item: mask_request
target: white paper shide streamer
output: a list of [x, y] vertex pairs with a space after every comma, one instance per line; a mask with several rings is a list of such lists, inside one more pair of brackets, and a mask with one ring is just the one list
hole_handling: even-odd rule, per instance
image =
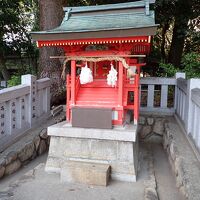
[[116, 86], [117, 80], [117, 73], [118, 73], [114, 68], [113, 64], [111, 64], [111, 70], [110, 70], [108, 75], [107, 76], [107, 84], [113, 87]]
[[86, 84], [92, 82], [93, 82], [93, 78], [91, 69], [89, 67], [88, 69], [87, 62], [84, 68], [83, 66], [81, 69], [80, 78], [80, 83], [82, 84]]

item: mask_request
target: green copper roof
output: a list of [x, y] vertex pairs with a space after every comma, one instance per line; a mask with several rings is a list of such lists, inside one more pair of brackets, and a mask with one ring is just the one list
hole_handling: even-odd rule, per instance
[[46, 32], [50, 33], [69, 32], [83, 32], [94, 31], [107, 30], [122, 29], [137, 28], [155, 26], [154, 19], [154, 14], [152, 11], [149, 16], [147, 16], [143, 13], [124, 13], [120, 14], [120, 13], [103, 15], [85, 16], [73, 16], [68, 19], [70, 20], [63, 21], [61, 25], [59, 27], [52, 30]]
[[[68, 34], [66, 36], [66, 40], [69, 34], [77, 33], [87, 33], [107, 31], [114, 31], [119, 30], [119, 31], [132, 29], [147, 28], [154, 27], [148, 35], [155, 34], [155, 28], [156, 26], [154, 18], [154, 11], [149, 11], [149, 3], [152, 2], [147, 1], [140, 1], [128, 3], [112, 4], [96, 6], [69, 7], [64, 8], [65, 16], [60, 26], [54, 29], [50, 30], [37, 32], [33, 32], [32, 35], [33, 39], [39, 40], [41, 35], [52, 35], [61, 34], [63, 39], [65, 38], [64, 34]], [[73, 35], [70, 35], [70, 39], [73, 39]], [[53, 36], [49, 38], [53, 39]], [[80, 39], [82, 35], [80, 34]], [[44, 36], [42, 37], [44, 40]], [[115, 37], [115, 35], [112, 36]]]

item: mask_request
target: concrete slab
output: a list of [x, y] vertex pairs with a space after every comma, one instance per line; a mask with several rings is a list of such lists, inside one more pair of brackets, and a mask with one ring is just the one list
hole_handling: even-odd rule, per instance
[[86, 138], [95, 139], [124, 141], [129, 141], [134, 142], [136, 141], [137, 131], [137, 126], [133, 124], [122, 126], [114, 126], [113, 129], [99, 129], [87, 128], [83, 128], [71, 127], [73, 126], [69, 123], [65, 122], [62, 122], [49, 127], [48, 128], [48, 135], [51, 136], [78, 138]]

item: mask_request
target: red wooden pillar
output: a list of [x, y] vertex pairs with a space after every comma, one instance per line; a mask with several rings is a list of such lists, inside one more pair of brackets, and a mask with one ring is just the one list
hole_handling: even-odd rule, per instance
[[135, 84], [134, 99], [134, 103], [135, 101], [134, 106], [134, 124], [137, 124], [139, 116], [139, 108], [140, 104], [139, 99], [139, 87], [140, 71], [140, 66], [137, 66], [137, 73], [135, 77]]
[[[121, 61], [119, 61], [119, 66], [118, 75], [119, 73], [118, 78], [118, 107], [119, 105], [122, 109], [123, 103], [123, 65]], [[119, 113], [119, 119], [117, 120], [121, 121], [122, 124], [123, 116], [123, 110], [118, 111]]]
[[67, 104], [66, 113], [66, 120], [69, 121], [70, 121], [70, 91], [71, 93], [70, 89], [71, 85], [70, 87], [70, 76], [71, 75], [67, 74], [66, 81], [66, 89], [67, 87], [66, 92], [67, 94], [66, 95], [67, 99], [66, 97], [66, 106]]
[[76, 88], [76, 62], [77, 61], [73, 60], [71, 62], [71, 105], [75, 105], [75, 104], [76, 98], [75, 100], [76, 96], [76, 90], [75, 92]]
[[118, 105], [121, 106], [123, 105], [123, 65], [121, 61], [119, 61], [119, 69], [118, 74], [119, 72], [118, 80], [119, 78], [118, 83]]

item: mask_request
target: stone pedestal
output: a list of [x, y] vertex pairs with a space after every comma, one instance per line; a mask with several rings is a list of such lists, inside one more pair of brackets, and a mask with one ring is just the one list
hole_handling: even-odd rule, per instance
[[73, 127], [69, 123], [63, 122], [52, 126], [48, 127], [48, 135], [51, 136], [50, 146], [49, 153], [47, 161], [45, 170], [48, 172], [55, 172], [60, 173], [67, 162], [75, 161], [81, 163], [92, 163], [109, 165], [111, 168], [111, 178], [117, 180], [132, 182], [136, 181], [137, 170], [138, 156], [138, 150], [137, 127], [134, 125], [128, 125], [124, 127], [117, 127], [117, 126], [112, 129], [100, 129], [78, 128]]

